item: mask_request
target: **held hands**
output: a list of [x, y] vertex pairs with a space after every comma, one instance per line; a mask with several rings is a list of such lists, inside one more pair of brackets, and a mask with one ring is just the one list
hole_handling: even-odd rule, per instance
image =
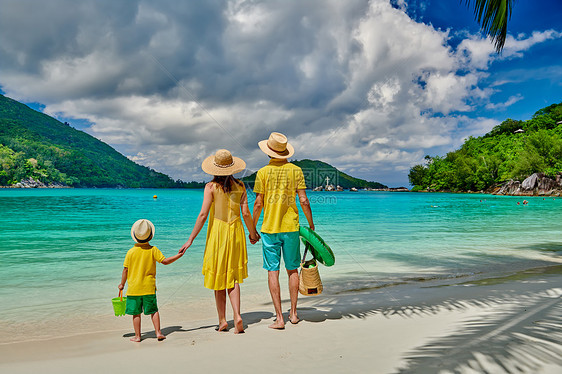
[[179, 254], [183, 255], [190, 246], [192, 245], [193, 241], [192, 239], [188, 239], [188, 240], [180, 249], [178, 253]]
[[261, 238], [261, 237], [257, 232], [254, 234], [250, 233], [249, 235], [249, 239], [251, 244], [256, 244]]

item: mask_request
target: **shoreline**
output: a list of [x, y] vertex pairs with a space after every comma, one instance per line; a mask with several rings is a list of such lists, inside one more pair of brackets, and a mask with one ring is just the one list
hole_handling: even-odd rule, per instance
[[[562, 314], [562, 265], [555, 265], [491, 277], [476, 277], [461, 282], [431, 281], [342, 294], [299, 298], [298, 314], [302, 321], [296, 325], [287, 324], [285, 331], [273, 331], [267, 327], [273, 320], [273, 308], [268, 296], [263, 303], [243, 303], [243, 316], [246, 334], [215, 333], [216, 320], [214, 313], [203, 319], [189, 319], [189, 307], [184, 312], [183, 319], [176, 319], [164, 308], [162, 328], [168, 339], [162, 342], [156, 340], [149, 318], [143, 317], [143, 343], [131, 343], [132, 327], [130, 317], [106, 317], [105, 327], [90, 333], [0, 345], [0, 368], [3, 372], [24, 373], [40, 370], [45, 373], [97, 372], [125, 365], [139, 372], [150, 372], [159, 366], [167, 372], [179, 372], [188, 365], [191, 369], [213, 371], [252, 372], [268, 367], [272, 373], [302, 370], [314, 373], [340, 371], [390, 373], [412, 373], [467, 369], [502, 373], [511, 367], [518, 367], [529, 373], [555, 373], [562, 368], [559, 352], [562, 348], [561, 329], [559, 319]], [[217, 352], [225, 352], [229, 361], [217, 360]], [[232, 327], [231, 310], [227, 309], [227, 319]], [[288, 301], [283, 299], [283, 310], [287, 309]]]
[[[311, 188], [306, 188], [307, 192], [323, 193], [358, 192], [384, 192], [405, 193], [442, 194], [466, 194], [500, 196], [525, 197], [551, 197], [553, 198], [562, 196], [562, 190], [530, 192], [510, 193], [497, 193], [493, 191], [470, 191], [428, 190], [415, 190], [404, 188], [367, 189], [358, 188], [356, 192], [349, 189], [340, 191], [332, 190], [334, 191], [315, 190]], [[80, 189], [85, 190], [89, 189], [96, 190], [100, 189], [135, 190], [143, 189], [148, 190], [152, 189], [163, 190], [203, 190], [203, 187], [142, 187], [138, 188], [128, 187], [85, 187], [63, 186], [52, 186], [48, 185], [42, 186], [23, 186], [12, 185], [8, 186], [0, 186], [0, 189], [15, 190], [55, 189]]]

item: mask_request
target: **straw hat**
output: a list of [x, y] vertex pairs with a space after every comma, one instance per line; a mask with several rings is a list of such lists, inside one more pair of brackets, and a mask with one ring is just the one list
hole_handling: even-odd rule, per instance
[[294, 153], [294, 149], [292, 145], [288, 143], [286, 136], [280, 133], [276, 132], [272, 132], [267, 140], [260, 141], [258, 144], [261, 150], [266, 154], [274, 158], [278, 158], [285, 159], [291, 157]]
[[150, 240], [151, 240], [155, 232], [155, 228], [153, 224], [148, 220], [144, 219], [140, 219], [134, 223], [131, 229], [131, 235], [134, 241], [138, 243], [145, 243]]
[[213, 155], [206, 158], [203, 162], [201, 167], [205, 173], [216, 176], [225, 176], [235, 174], [244, 170], [247, 164], [241, 159], [237, 157], [233, 157], [229, 151], [225, 149], [220, 149]]

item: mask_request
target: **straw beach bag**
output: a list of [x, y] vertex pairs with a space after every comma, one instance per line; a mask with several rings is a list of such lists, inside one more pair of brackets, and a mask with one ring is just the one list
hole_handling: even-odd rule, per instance
[[307, 296], [314, 295], [318, 295], [322, 293], [323, 287], [319, 273], [317, 264], [316, 260], [312, 259], [305, 262], [306, 255], [308, 251], [309, 244], [307, 243], [302, 261], [299, 276], [299, 292], [303, 295]]

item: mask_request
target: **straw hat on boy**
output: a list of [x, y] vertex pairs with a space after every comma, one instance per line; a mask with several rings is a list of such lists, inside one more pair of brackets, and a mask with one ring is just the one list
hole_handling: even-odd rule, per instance
[[152, 239], [154, 235], [155, 229], [154, 225], [148, 220], [144, 219], [140, 219], [134, 223], [131, 229], [131, 235], [134, 241], [138, 243], [144, 243]]
[[233, 157], [229, 151], [225, 149], [220, 149], [213, 155], [208, 157], [203, 161], [202, 166], [203, 171], [208, 174], [216, 176], [226, 176], [230, 175], [235, 174], [244, 170], [246, 166], [246, 164], [242, 159], [237, 157]]
[[258, 144], [261, 150], [266, 154], [274, 158], [285, 159], [291, 157], [294, 153], [294, 149], [292, 145], [288, 143], [286, 136], [280, 133], [276, 132], [272, 132], [267, 140], [260, 141]]

